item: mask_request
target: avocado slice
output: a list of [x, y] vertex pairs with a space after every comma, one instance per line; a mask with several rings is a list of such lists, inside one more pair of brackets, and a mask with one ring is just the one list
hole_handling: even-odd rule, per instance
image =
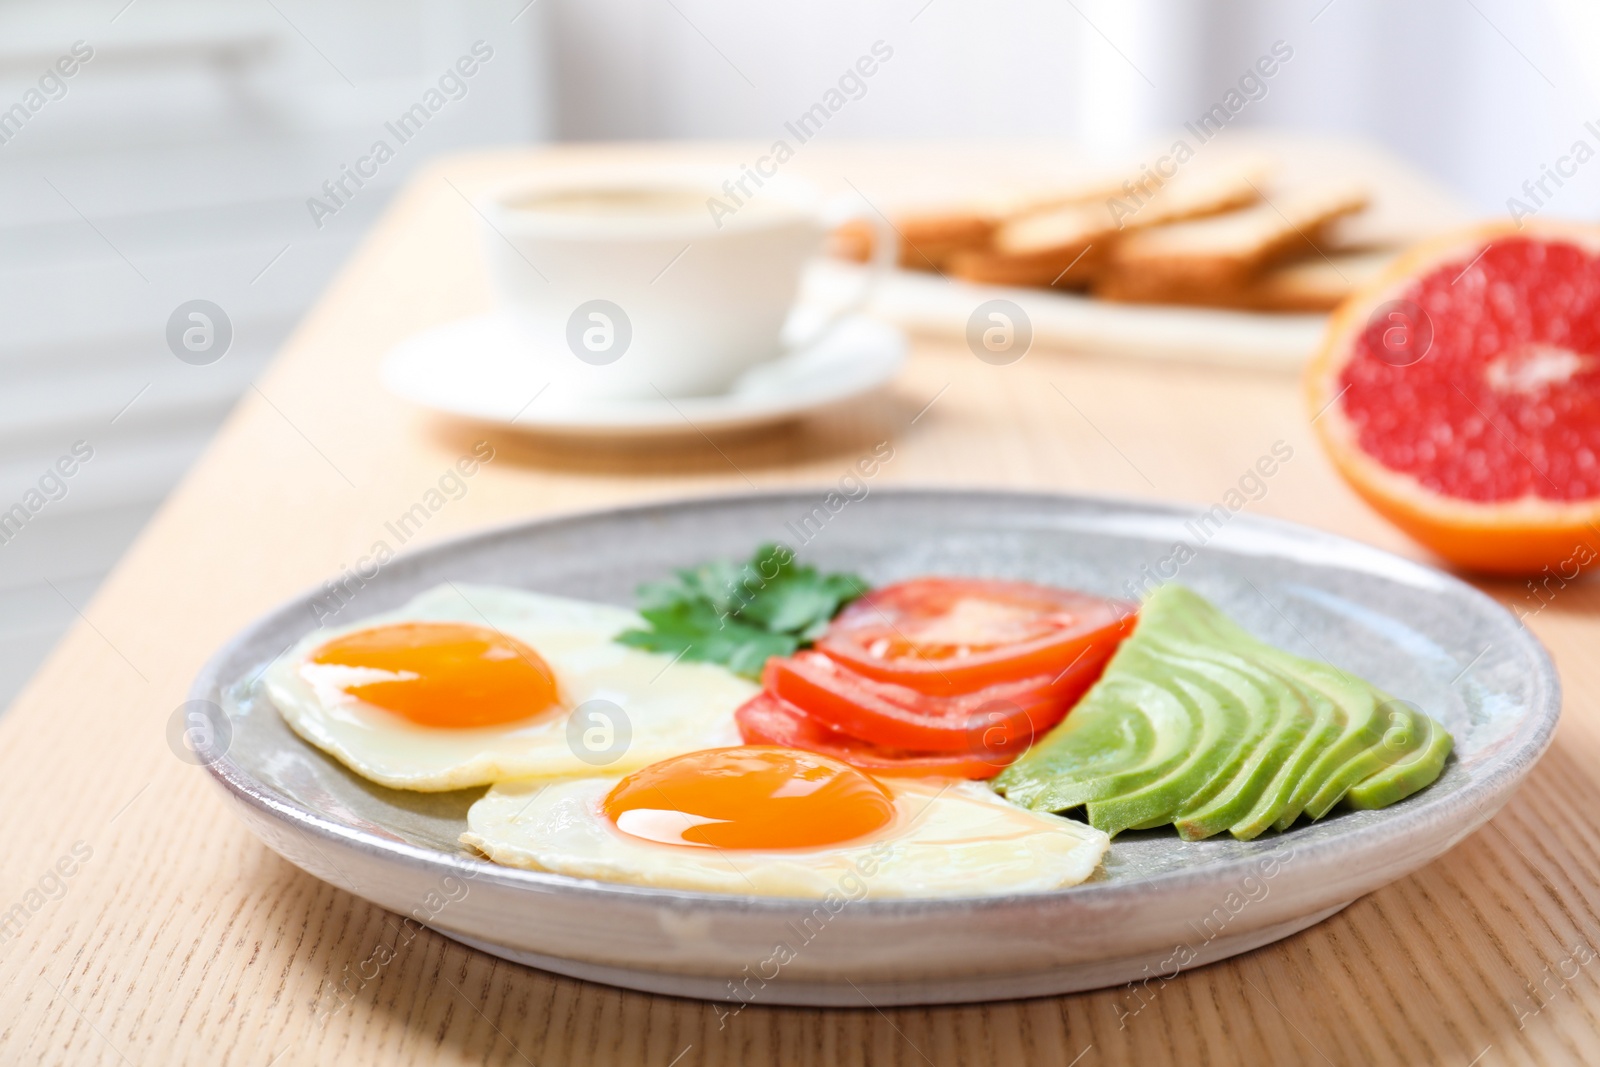
[[[1302, 813], [1316, 820], [1337, 804], [1349, 788], [1411, 750], [1399, 752], [1373, 750], [1383, 741], [1388, 724], [1381, 709], [1392, 700], [1383, 691], [1331, 665], [1304, 659], [1255, 641], [1261, 662], [1277, 669], [1289, 681], [1314, 699], [1319, 696], [1343, 712], [1343, 728], [1337, 737], [1327, 743], [1305, 769], [1300, 771], [1294, 787], [1272, 825], [1280, 831], [1288, 828]], [[1417, 730], [1404, 736], [1421, 736]]]
[[1188, 840], [1201, 840], [1233, 827], [1252, 811], [1270, 786], [1276, 782], [1282, 769], [1295, 755], [1317, 721], [1317, 716], [1307, 705], [1300, 692], [1269, 672], [1257, 669], [1250, 678], [1271, 710], [1270, 727], [1251, 749], [1243, 765], [1230, 782], [1203, 806], [1180, 812], [1174, 822], [1180, 836]]
[[1344, 798], [1345, 804], [1358, 809], [1372, 809], [1385, 807], [1402, 800], [1430, 784], [1439, 776], [1453, 746], [1453, 740], [1447, 731], [1431, 717], [1417, 716], [1427, 735], [1408, 758], [1398, 760], [1349, 789]]
[[1450, 737], [1440, 724], [1401, 701], [1387, 700], [1379, 704], [1372, 731], [1375, 736], [1372, 744], [1337, 774], [1335, 782], [1315, 794], [1307, 806], [1307, 813], [1317, 817], [1343, 799], [1351, 807], [1372, 808], [1383, 807], [1405, 798], [1437, 778], [1452, 746]]
[[1217, 687], [1205, 684], [1202, 678], [1175, 666], [1168, 666], [1167, 685], [1195, 710], [1202, 728], [1187, 749], [1184, 759], [1167, 773], [1136, 789], [1089, 802], [1087, 810], [1089, 824], [1111, 835], [1139, 825], [1165, 824], [1188, 799], [1204, 792], [1245, 746], [1253, 725], [1252, 716], [1242, 703]]
[[1369, 743], [1345, 764], [1334, 771], [1307, 801], [1304, 813], [1313, 820], [1319, 819], [1341, 801], [1351, 788], [1418, 751], [1431, 733], [1416, 715], [1379, 691], [1374, 691], [1374, 712], [1364, 733]]
[[1442, 725], [1366, 682], [1328, 664], [1306, 660], [1257, 640], [1190, 589], [1167, 584], [1147, 598], [1134, 631], [1120, 646], [1100, 679], [1068, 717], [993, 781], [994, 789], [1026, 808], [1059, 812], [1086, 805], [1089, 823], [1109, 833], [1174, 824], [1185, 839], [1201, 839], [1226, 830], [1243, 840], [1292, 825], [1302, 814], [1317, 820], [1342, 801], [1354, 807], [1382, 807], [1411, 795], [1439, 777], [1452, 746]]
[[1036, 810], [1063, 811], [1095, 800], [1128, 792], [1161, 777], [1182, 762], [1194, 738], [1204, 729], [1200, 711], [1152, 677], [1160, 674], [1141, 649], [1119, 650], [1112, 659], [1124, 664], [1115, 678], [1102, 677], [1062, 723], [1046, 736], [1053, 739], [1049, 748], [1032, 747], [1034, 773], [1013, 775], [1014, 764], [993, 781], [996, 788], [1016, 804]]
[[[1361, 774], [1339, 774], [1381, 738], [1381, 730], [1377, 725], [1378, 708], [1383, 694], [1368, 684], [1329, 665], [1301, 659], [1268, 647], [1270, 661], [1308, 693], [1316, 693], [1336, 706], [1342, 714], [1343, 727], [1339, 735], [1326, 746], [1302, 773], [1274, 825], [1280, 831], [1286, 829], [1302, 814], [1307, 812], [1312, 800], [1333, 781], [1344, 789], [1360, 780]], [[1314, 819], [1326, 812], [1324, 808], [1310, 816]]]
[[1274, 671], [1275, 676], [1304, 704], [1299, 713], [1308, 719], [1304, 735], [1293, 751], [1281, 761], [1275, 775], [1262, 791], [1255, 805], [1228, 829], [1238, 840], [1252, 840], [1273, 826], [1289, 807], [1291, 797], [1309, 767], [1327, 747], [1333, 744], [1343, 731], [1346, 717], [1342, 709], [1319, 690], [1301, 685], [1288, 675]]
[[[1194, 592], [1183, 587], [1167, 586], [1158, 591], [1164, 610], [1159, 620], [1191, 642], [1209, 642], [1212, 647], [1244, 648], [1255, 665], [1277, 683], [1268, 682], [1268, 688], [1290, 687], [1306, 702], [1274, 738], [1279, 747], [1264, 753], [1253, 774], [1267, 778], [1275, 768], [1280, 773], [1257, 788], [1255, 778], [1247, 779], [1229, 799], [1237, 800], [1246, 795], [1269, 795], [1274, 824], [1291, 808], [1297, 816], [1314, 789], [1309, 782], [1297, 797], [1296, 787], [1303, 784], [1306, 769], [1328, 745], [1337, 745], [1338, 754], [1327, 763], [1335, 767], [1361, 748], [1360, 723], [1353, 723], [1342, 744], [1326, 735], [1329, 719], [1347, 720], [1338, 705], [1312, 685], [1297, 686], [1292, 670], [1301, 664], [1323, 669], [1318, 677], [1329, 671], [1337, 678], [1338, 670], [1305, 661], [1255, 639]], [[1206, 819], [1179, 825], [1180, 834], [1197, 839], [1232, 827], [1218, 824], [1227, 813], [1239, 814], [1241, 839], [1250, 839], [1265, 831], [1266, 825], [1258, 825], [1263, 813], [1250, 813], [1250, 805], [1237, 804], [1208, 813]], [[1296, 738], [1318, 742], [1283, 752]], [[1280, 691], [1279, 699], [1293, 699]], [[1293, 822], [1293, 815], [1283, 825]]]
[[1250, 663], [1214, 646], [1199, 645], [1185, 641], [1164, 644], [1170, 654], [1187, 653], [1183, 659], [1193, 671], [1204, 676], [1213, 690], [1224, 694], [1224, 699], [1241, 705], [1247, 714], [1248, 723], [1228, 757], [1216, 766], [1208, 783], [1184, 800], [1172, 813], [1175, 824], [1199, 811], [1207, 809], [1219, 795], [1231, 790], [1267, 736], [1277, 728], [1280, 710], [1270, 689], [1262, 684], [1263, 677]]

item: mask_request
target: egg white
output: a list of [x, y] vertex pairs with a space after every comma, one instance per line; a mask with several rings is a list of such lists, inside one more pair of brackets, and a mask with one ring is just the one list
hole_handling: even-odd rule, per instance
[[1016, 807], [980, 783], [930, 779], [887, 779], [882, 782], [892, 795], [897, 813], [889, 825], [871, 835], [835, 846], [790, 850], [729, 850], [657, 843], [624, 833], [604, 814], [601, 804], [618, 779], [609, 777], [549, 782], [500, 782], [471, 806], [461, 841], [501, 864], [604, 881], [665, 888], [803, 898], [922, 898], [1032, 892], [1079, 884], [1092, 874], [1109, 848], [1109, 836], [1085, 824]]
[[[459, 789], [505, 779], [625, 774], [659, 760], [700, 749], [740, 743], [731, 712], [759, 691], [757, 686], [717, 665], [681, 661], [613, 643], [612, 638], [624, 629], [644, 625], [636, 613], [618, 607], [497, 587], [452, 583], [425, 592], [399, 610], [311, 632], [264, 672], [265, 691], [293, 731], [367, 779], [393, 788], [426, 791]], [[528, 720], [493, 727], [450, 729], [421, 726], [345, 693], [342, 686], [388, 677], [381, 672], [309, 662], [314, 650], [341, 634], [404, 621], [455, 621], [490, 626], [527, 644], [548, 663], [556, 677], [560, 706]], [[568, 719], [573, 709], [594, 698], [609, 701], [624, 710], [631, 728], [631, 742], [615, 760], [601, 768], [580, 758], [568, 740]]]

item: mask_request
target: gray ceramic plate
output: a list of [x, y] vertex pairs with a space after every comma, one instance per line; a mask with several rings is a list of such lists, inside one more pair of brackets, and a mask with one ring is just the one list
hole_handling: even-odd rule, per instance
[[1456, 753], [1438, 783], [1387, 811], [1349, 812], [1246, 844], [1225, 838], [1185, 844], [1166, 832], [1127, 833], [1115, 841], [1100, 878], [1047, 894], [913, 901], [858, 899], [828, 910], [816, 902], [636, 888], [493, 866], [470, 855], [455, 841], [478, 790], [435, 795], [401, 793], [365, 782], [292, 735], [255, 689], [260, 669], [315, 624], [306, 596], [253, 623], [216, 655], [196, 680], [191, 697], [223, 707], [209, 767], [247, 824], [271, 847], [315, 876], [495, 955], [567, 975], [649, 991], [741, 1002], [834, 1005], [941, 1003], [1052, 994], [1146, 979], [1245, 951], [1299, 931], [1438, 856], [1493, 816], [1548, 745], [1559, 713], [1559, 684], [1545, 651], [1509, 613], [1461, 581], [1366, 546], [1306, 528], [1239, 515], [1214, 528], [1187, 525], [1195, 514], [1183, 508], [1094, 498], [979, 492], [876, 490], [832, 513], [823, 490], [662, 504], [524, 524], [465, 537], [395, 560], [359, 593], [349, 611], [361, 615], [387, 610], [445, 579], [500, 584], [627, 605], [637, 584], [710, 557], [746, 555], [759, 541], [784, 540], [824, 567], [855, 569], [874, 583], [929, 573], [1023, 578], [1115, 595], [1175, 567], [1175, 543], [1198, 549], [1176, 574], [1256, 633], [1288, 649], [1356, 671], [1443, 720], [1456, 738]]

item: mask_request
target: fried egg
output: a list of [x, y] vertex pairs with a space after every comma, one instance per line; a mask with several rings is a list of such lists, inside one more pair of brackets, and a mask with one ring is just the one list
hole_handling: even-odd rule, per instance
[[505, 779], [623, 774], [666, 758], [714, 745], [739, 743], [731, 713], [759, 688], [718, 665], [682, 661], [616, 644], [614, 636], [643, 622], [635, 613], [623, 608], [503, 588], [452, 583], [434, 588], [394, 612], [367, 618], [351, 626], [313, 631], [264, 672], [265, 692], [293, 731], [367, 779], [394, 788], [427, 791], [458, 789]]
[[500, 782], [472, 805], [461, 841], [501, 864], [605, 881], [655, 887], [804, 898], [900, 898], [980, 895], [1039, 891], [1077, 884], [1092, 875], [1109, 847], [1109, 836], [1082, 823], [1013, 806], [980, 782], [897, 778], [880, 781], [857, 769], [818, 754], [768, 746], [739, 746], [688, 753], [626, 775], [547, 782]]

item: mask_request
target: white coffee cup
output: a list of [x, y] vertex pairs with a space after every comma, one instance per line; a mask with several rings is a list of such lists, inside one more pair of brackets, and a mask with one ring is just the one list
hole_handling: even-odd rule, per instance
[[[865, 303], [873, 271], [858, 297], [786, 345], [784, 327], [797, 297], [803, 266], [819, 249], [828, 230], [851, 216], [882, 222], [867, 206], [826, 203], [809, 184], [779, 175], [731, 196], [724, 188], [730, 175], [698, 167], [617, 166], [554, 169], [495, 188], [478, 203], [485, 253], [498, 296], [525, 339], [529, 357], [567, 397], [590, 400], [636, 400], [710, 395], [724, 391], [745, 371], [810, 341]], [[894, 244], [881, 232], [874, 245], [887, 253]]]

